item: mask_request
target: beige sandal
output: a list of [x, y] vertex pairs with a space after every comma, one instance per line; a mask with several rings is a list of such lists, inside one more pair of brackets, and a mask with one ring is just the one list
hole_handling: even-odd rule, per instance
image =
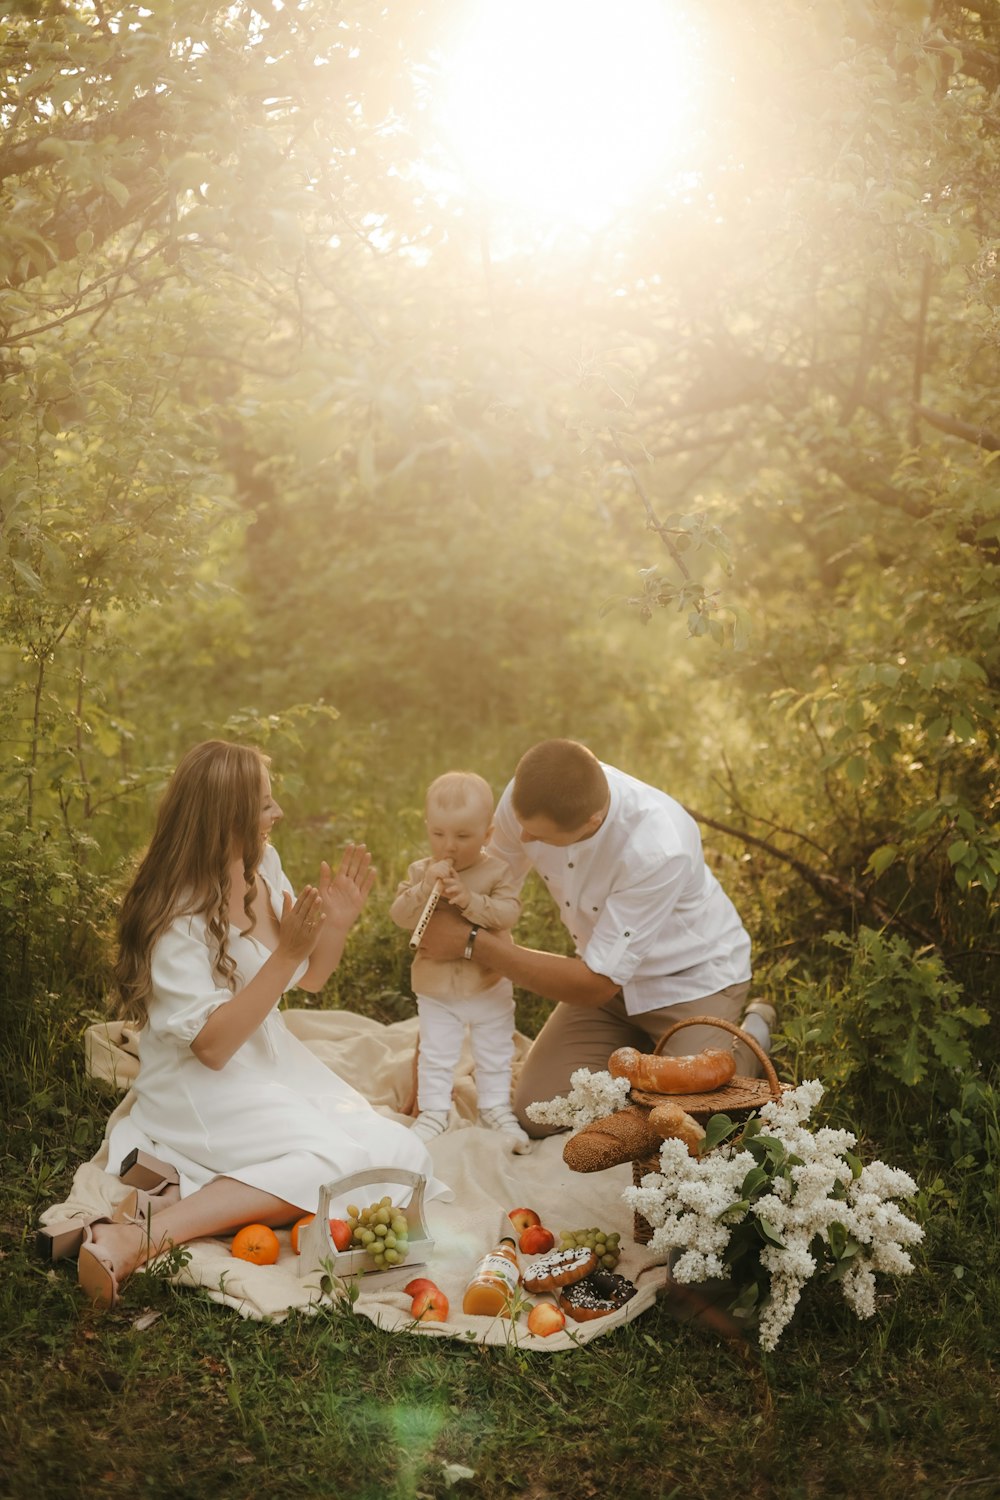
[[149, 1195], [134, 1188], [109, 1214], [95, 1214], [79, 1218], [70, 1218], [53, 1224], [41, 1226], [36, 1230], [36, 1252], [41, 1259], [54, 1263], [77, 1255], [91, 1225], [103, 1222], [119, 1223], [144, 1221], [148, 1224], [150, 1210]]
[[111, 1219], [99, 1218], [84, 1226], [82, 1242], [79, 1249], [77, 1269], [78, 1283], [90, 1302], [100, 1310], [109, 1310], [118, 1303], [119, 1283], [113, 1263], [98, 1246], [94, 1238], [92, 1224], [104, 1222], [142, 1226], [148, 1237], [150, 1229], [151, 1212], [148, 1195], [136, 1190], [118, 1207]]

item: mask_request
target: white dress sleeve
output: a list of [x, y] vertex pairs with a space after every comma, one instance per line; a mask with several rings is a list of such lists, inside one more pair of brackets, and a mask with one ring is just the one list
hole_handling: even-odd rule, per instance
[[154, 946], [151, 963], [152, 997], [149, 1009], [149, 1025], [152, 1030], [175, 1038], [189, 1046], [216, 1008], [232, 999], [232, 992], [221, 983], [213, 968], [213, 945], [203, 916], [184, 916], [176, 919]]

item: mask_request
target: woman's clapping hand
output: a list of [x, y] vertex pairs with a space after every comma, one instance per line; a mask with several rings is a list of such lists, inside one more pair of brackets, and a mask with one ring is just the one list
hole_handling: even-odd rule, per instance
[[359, 915], [374, 883], [376, 873], [371, 864], [371, 855], [364, 844], [347, 844], [338, 872], [334, 875], [328, 862], [322, 862], [319, 886], [319, 894], [327, 920], [335, 926], [345, 930], [352, 925]]
[[312, 954], [327, 916], [318, 889], [312, 886], [306, 886], [294, 902], [286, 891], [283, 896], [283, 906], [279, 929], [278, 951], [298, 963]]

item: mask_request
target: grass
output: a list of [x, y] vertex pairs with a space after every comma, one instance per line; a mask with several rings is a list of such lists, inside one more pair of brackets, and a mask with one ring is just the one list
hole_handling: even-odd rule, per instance
[[148, 1275], [130, 1281], [119, 1309], [102, 1317], [82, 1305], [69, 1261], [51, 1269], [34, 1259], [31, 1235], [39, 1210], [64, 1195], [76, 1164], [96, 1150], [113, 1096], [80, 1074], [78, 1040], [64, 1020], [37, 1014], [30, 1066], [8, 1081], [0, 1224], [0, 1494], [4, 1500], [75, 1497], [336, 1497], [345, 1500], [436, 1500], [441, 1497], [718, 1500], [721, 1495], [807, 1500], [826, 1496], [975, 1500], [1000, 1493], [995, 1330], [1000, 1326], [1000, 1268], [995, 1230], [976, 1210], [972, 1177], [936, 1173], [920, 1200], [927, 1233], [916, 1273], [895, 1286], [884, 1280], [876, 1319], [861, 1324], [831, 1287], [805, 1299], [773, 1356], [725, 1341], [703, 1324], [679, 1321], [664, 1300], [630, 1326], [570, 1353], [548, 1355], [383, 1333], [362, 1317], [338, 1310], [264, 1326]]
[[[681, 1321], [664, 1298], [634, 1323], [567, 1355], [382, 1333], [364, 1318], [338, 1310], [261, 1325], [155, 1276], [133, 1277], [117, 1311], [101, 1316], [86, 1308], [77, 1292], [72, 1261], [50, 1269], [33, 1256], [33, 1232], [40, 1210], [66, 1196], [75, 1167], [98, 1147], [114, 1097], [83, 1074], [82, 1032], [99, 983], [55, 971], [29, 1001], [21, 989], [2, 998], [0, 1041], [0, 1259], [0, 1500], [66, 1500], [78, 1496], [245, 1500], [277, 1494], [288, 1500], [563, 1500], [827, 1500], [984, 1500], [1000, 1496], [996, 1330], [1000, 1327], [996, 1093], [963, 1094], [954, 1121], [943, 1110], [914, 1126], [911, 1112], [830, 1092], [831, 1124], [867, 1123], [867, 1148], [911, 1172], [921, 1185], [916, 1214], [927, 1231], [914, 1274], [896, 1284], [882, 1277], [876, 1318], [858, 1322], [834, 1288], [811, 1288], [773, 1355], [724, 1340], [704, 1322]], [[352, 937], [333, 998], [386, 1022], [413, 1014], [397, 937], [387, 923], [366, 919]], [[530, 884], [520, 936], [529, 946], [558, 948], [562, 933]], [[822, 1073], [805, 1009], [789, 1028], [786, 1056]], [[521, 994], [517, 1025], [533, 1035], [548, 1007]]]

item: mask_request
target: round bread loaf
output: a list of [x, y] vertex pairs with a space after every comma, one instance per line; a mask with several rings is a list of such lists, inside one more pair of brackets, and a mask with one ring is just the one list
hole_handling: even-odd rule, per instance
[[597, 1256], [594, 1250], [584, 1246], [553, 1251], [534, 1261], [524, 1272], [523, 1283], [526, 1290], [532, 1292], [551, 1290], [567, 1286], [582, 1279], [597, 1266]]

